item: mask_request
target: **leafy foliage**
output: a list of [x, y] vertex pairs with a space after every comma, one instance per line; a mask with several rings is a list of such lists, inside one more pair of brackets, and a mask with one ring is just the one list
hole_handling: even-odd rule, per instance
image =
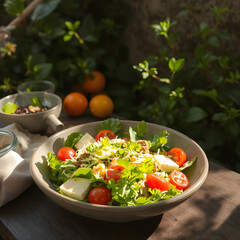
[[[139, 119], [142, 119], [171, 127], [180, 130], [198, 142], [206, 152], [210, 159], [221, 163], [227, 167], [240, 172], [240, 141], [238, 137], [240, 132], [240, 107], [239, 86], [239, 70], [240, 65], [239, 58], [239, 46], [235, 48], [233, 53], [227, 48], [233, 38], [224, 24], [224, 13], [228, 10], [224, 8], [221, 9], [215, 6], [210, 12], [208, 19], [210, 23], [204, 22], [198, 22], [197, 28], [188, 29], [187, 34], [191, 36], [191, 43], [184, 48], [179, 48], [181, 33], [175, 32], [173, 26], [177, 25], [177, 21], [171, 23], [169, 18], [157, 24], [151, 25], [157, 36], [161, 38], [161, 46], [159, 56], [155, 56], [147, 57], [144, 61], [133, 68], [141, 73], [142, 78], [134, 89], [141, 94], [141, 104], [139, 108]], [[179, 13], [177, 19], [193, 17], [197, 19], [195, 15], [199, 13], [199, 9], [197, 10], [192, 6], [187, 5], [186, 9]], [[165, 76], [167, 68], [169, 75]], [[182, 49], [177, 52], [176, 49]], [[178, 56], [178, 60], [174, 59]]]
[[13, 16], [17, 16], [17, 15], [21, 14], [24, 9], [25, 5], [25, 0], [5, 0], [4, 4], [5, 10], [6, 8], [7, 13]]

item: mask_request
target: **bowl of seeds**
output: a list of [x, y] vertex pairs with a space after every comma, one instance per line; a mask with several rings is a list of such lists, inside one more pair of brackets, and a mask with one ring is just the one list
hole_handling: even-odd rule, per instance
[[61, 112], [62, 106], [62, 101], [60, 97], [55, 94], [46, 92], [25, 92], [21, 93], [13, 94], [0, 99], [0, 121], [3, 125], [7, 125], [12, 123], [16, 123], [20, 125], [25, 129], [33, 133], [36, 132], [41, 132], [45, 130], [49, 127], [56, 131], [59, 131], [63, 129], [63, 124], [58, 118]]

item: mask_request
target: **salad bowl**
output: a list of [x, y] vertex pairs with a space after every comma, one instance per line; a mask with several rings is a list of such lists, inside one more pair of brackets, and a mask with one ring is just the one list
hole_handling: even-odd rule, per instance
[[[189, 159], [197, 157], [197, 161], [194, 162], [192, 166], [184, 170], [185, 175], [188, 177], [189, 183], [188, 187], [180, 194], [158, 202], [149, 204], [134, 206], [119, 206], [99, 205], [73, 199], [58, 193], [53, 183], [49, 178], [50, 170], [47, 159], [47, 156], [49, 152], [57, 154], [58, 150], [64, 146], [64, 142], [71, 133], [78, 132], [87, 133], [94, 137], [97, 135], [98, 126], [103, 122], [101, 121], [78, 125], [61, 131], [55, 134], [50, 137], [38, 147], [34, 153], [30, 162], [30, 168], [31, 174], [36, 184], [43, 192], [48, 197], [57, 204], [66, 209], [82, 216], [94, 219], [111, 222], [129, 222], [148, 218], [160, 215], [169, 210], [179, 205], [197, 192], [204, 182], [207, 176], [209, 167], [207, 158], [204, 152], [198, 144], [185, 135], [173, 129], [163, 126], [151, 123], [147, 123], [148, 132], [147, 135], [153, 135], [158, 132], [165, 130], [169, 133], [168, 140], [168, 145], [171, 147], [178, 147], [184, 149]], [[121, 120], [122, 127], [121, 131], [122, 133], [128, 131], [130, 127], [137, 125], [140, 122], [127, 120]]]

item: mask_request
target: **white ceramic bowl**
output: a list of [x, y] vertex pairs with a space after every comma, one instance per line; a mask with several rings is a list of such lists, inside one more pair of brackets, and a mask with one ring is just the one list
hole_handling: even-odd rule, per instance
[[[190, 183], [186, 190], [181, 194], [166, 200], [161, 201], [157, 203], [140, 206], [123, 207], [113, 206], [105, 206], [78, 201], [62, 195], [57, 192], [53, 184], [49, 179], [49, 169], [46, 157], [48, 152], [56, 153], [62, 147], [65, 140], [70, 133], [79, 131], [96, 136], [97, 130], [97, 129], [101, 121], [80, 125], [66, 129], [50, 137], [42, 144], [38, 148], [35, 152], [30, 162], [30, 168], [33, 179], [40, 189], [51, 199], [62, 207], [80, 215], [95, 219], [113, 222], [126, 222], [143, 219], [159, 215], [177, 206], [195, 193], [199, 189], [206, 179], [208, 172], [208, 160], [205, 154], [199, 145], [191, 139], [179, 132], [159, 125], [148, 123], [149, 135], [166, 129], [170, 133], [168, 144], [171, 147], [179, 147], [184, 149], [189, 159], [195, 156], [198, 156], [196, 163], [186, 170], [185, 173], [188, 177]], [[134, 126], [139, 122], [131, 121], [122, 121], [122, 132], [128, 131], [129, 126]]]
[[[58, 119], [61, 112], [62, 106], [62, 101], [60, 97], [52, 93], [44, 92], [24, 92], [22, 93], [12, 94], [0, 99], [0, 121], [5, 125], [9, 124], [14, 123], [20, 124], [23, 128], [33, 133], [40, 132], [44, 130], [50, 125], [55, 131], [59, 131], [63, 129], [63, 124]], [[31, 103], [32, 97], [39, 97], [43, 105], [48, 107], [49, 109], [43, 112], [36, 113], [30, 114], [10, 114], [2, 112], [2, 106], [8, 103], [14, 103], [19, 106], [23, 105], [28, 105]]]

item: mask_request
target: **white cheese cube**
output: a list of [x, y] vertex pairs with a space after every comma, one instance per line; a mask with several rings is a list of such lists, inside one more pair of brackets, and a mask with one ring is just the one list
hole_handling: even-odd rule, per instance
[[159, 166], [160, 170], [167, 172], [172, 172], [170, 171], [177, 170], [179, 167], [177, 163], [176, 163], [168, 157], [164, 155], [154, 155], [154, 158], [157, 165]]
[[88, 144], [96, 142], [95, 141], [95, 140], [90, 134], [86, 133], [87, 134], [84, 134], [80, 140], [75, 144], [76, 149], [81, 149], [88, 145]]
[[61, 190], [64, 195], [65, 193], [65, 195], [78, 200], [84, 200], [90, 189], [90, 181], [89, 179], [79, 178], [71, 178], [73, 179], [69, 179], [64, 183], [60, 186], [60, 190]]

